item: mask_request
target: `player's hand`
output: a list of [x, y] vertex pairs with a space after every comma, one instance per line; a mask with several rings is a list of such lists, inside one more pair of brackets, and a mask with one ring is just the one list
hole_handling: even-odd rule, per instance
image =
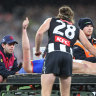
[[22, 62], [20, 62], [18, 66], [19, 70], [22, 68]]
[[40, 56], [42, 52], [38, 51], [40, 52], [35, 52], [35, 54], [36, 56]]
[[23, 29], [27, 29], [27, 28], [29, 24], [29, 20], [27, 16], [25, 20], [24, 20], [22, 25]]

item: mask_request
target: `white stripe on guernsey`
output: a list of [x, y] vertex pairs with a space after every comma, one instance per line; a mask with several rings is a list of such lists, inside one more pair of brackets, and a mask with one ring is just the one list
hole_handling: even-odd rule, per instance
[[60, 51], [66, 52], [66, 45], [60, 44]]
[[73, 55], [73, 52], [71, 47], [70, 49], [70, 53], [66, 51], [66, 45], [60, 44], [60, 50], [55, 50], [54, 47], [54, 43], [50, 43], [49, 45], [48, 43], [48, 53], [55, 51], [59, 51], [68, 53], [72, 55]]
[[72, 56], [73, 58], [73, 51], [71, 47], [70, 49], [70, 53]]
[[48, 53], [55, 51], [54, 50], [54, 43], [50, 43], [49, 45], [48, 43]]

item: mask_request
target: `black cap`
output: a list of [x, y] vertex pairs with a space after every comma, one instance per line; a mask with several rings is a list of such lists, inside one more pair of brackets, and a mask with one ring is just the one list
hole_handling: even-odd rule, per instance
[[79, 28], [83, 30], [84, 27], [88, 25], [92, 25], [94, 27], [92, 20], [89, 18], [80, 18], [78, 22], [78, 26], [81, 27]]
[[4, 36], [1, 42], [2, 43], [8, 43], [6, 44], [14, 43], [18, 44], [18, 42], [12, 37], [14, 36], [6, 35], [8, 36]]

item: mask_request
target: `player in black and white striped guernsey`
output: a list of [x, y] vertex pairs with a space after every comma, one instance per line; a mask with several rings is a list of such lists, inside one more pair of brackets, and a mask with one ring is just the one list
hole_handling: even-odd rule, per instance
[[72, 48], [77, 39], [79, 39], [86, 48], [94, 55], [96, 55], [96, 50], [89, 42], [86, 37], [84, 33], [73, 25], [74, 24], [73, 20], [74, 16], [74, 13], [70, 7], [66, 6], [61, 6], [63, 7], [59, 8], [59, 13], [56, 18], [48, 18], [41, 26], [37, 32], [35, 39], [35, 43], [36, 51], [35, 55], [38, 56], [41, 54], [40, 49], [40, 45], [42, 41], [43, 38], [43, 34], [48, 31], [48, 35], [49, 39], [47, 47], [47, 53], [45, 58], [45, 62], [43, 68], [43, 75], [42, 73], [41, 78], [42, 92], [41, 90], [42, 96], [50, 96], [52, 89], [53, 84], [57, 75], [58, 76], [60, 77], [60, 88], [61, 96], [70, 96], [70, 86], [71, 82], [72, 68]]

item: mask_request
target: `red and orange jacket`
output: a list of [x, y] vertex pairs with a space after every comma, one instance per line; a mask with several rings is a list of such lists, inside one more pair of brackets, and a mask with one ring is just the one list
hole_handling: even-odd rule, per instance
[[[73, 55], [75, 59], [86, 60], [92, 62], [94, 62], [95, 64], [96, 60], [96, 57], [95, 57], [82, 45], [80, 41], [78, 41], [74, 44], [73, 49]], [[92, 38], [90, 39], [88, 39], [91, 44], [95, 47], [96, 47], [96, 40]]]

